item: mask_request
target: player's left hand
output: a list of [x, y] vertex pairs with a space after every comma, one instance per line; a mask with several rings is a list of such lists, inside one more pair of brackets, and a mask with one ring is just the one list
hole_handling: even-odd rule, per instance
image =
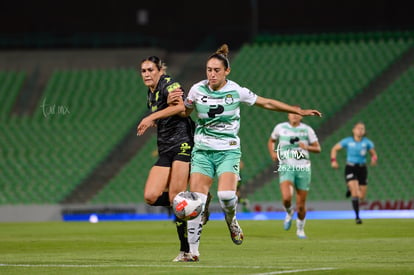
[[322, 113], [320, 111], [311, 109], [300, 110], [302, 116], [317, 116], [322, 117]]
[[146, 118], [144, 118], [139, 124], [137, 127], [137, 136], [140, 136], [144, 134], [146, 130], [150, 127], [155, 127], [156, 125], [154, 121], [150, 119]]

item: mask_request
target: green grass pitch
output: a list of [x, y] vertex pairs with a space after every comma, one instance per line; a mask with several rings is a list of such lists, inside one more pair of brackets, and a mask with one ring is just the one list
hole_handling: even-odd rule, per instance
[[283, 231], [281, 220], [256, 221], [246, 220], [239, 221], [245, 234], [244, 244], [238, 246], [233, 244], [224, 221], [220, 220], [209, 221], [203, 230], [200, 248], [200, 263], [175, 263], [171, 261], [178, 253], [178, 243], [175, 227], [172, 221], [141, 221], [88, 223], [84, 222], [0, 223], [0, 274], [165, 274], [359, 274], [414, 274], [414, 219], [366, 219], [362, 225], [356, 225], [353, 220], [308, 220], [306, 226], [307, 239], [303, 240], [296, 237], [294, 223], [290, 231]]

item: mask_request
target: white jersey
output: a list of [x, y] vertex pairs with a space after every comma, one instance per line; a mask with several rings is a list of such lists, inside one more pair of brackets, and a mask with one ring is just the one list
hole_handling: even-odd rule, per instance
[[309, 151], [304, 149], [300, 148], [298, 144], [300, 142], [309, 145], [319, 140], [318, 139], [313, 129], [309, 126], [307, 124], [301, 123], [298, 126], [294, 127], [288, 122], [284, 122], [276, 125], [271, 134], [270, 138], [273, 140], [279, 140], [277, 147], [275, 149], [280, 164], [295, 165], [305, 165], [310, 164], [309, 155]]
[[257, 95], [248, 89], [240, 86], [233, 81], [228, 80], [224, 87], [217, 91], [212, 90], [208, 85], [208, 80], [203, 80], [192, 86], [185, 101], [186, 108], [196, 109], [198, 118], [194, 139], [195, 144], [193, 149], [206, 150], [228, 150], [240, 148], [240, 140], [238, 136], [240, 125], [240, 103], [245, 103], [250, 106], [256, 103]]

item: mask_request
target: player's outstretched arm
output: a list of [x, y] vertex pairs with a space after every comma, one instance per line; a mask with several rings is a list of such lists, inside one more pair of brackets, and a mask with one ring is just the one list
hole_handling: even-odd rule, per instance
[[179, 115], [183, 113], [185, 113], [185, 108], [184, 104], [181, 99], [181, 103], [179, 103], [175, 105], [170, 105], [166, 108], [159, 111], [153, 113], [141, 120], [141, 121], [137, 127], [137, 135], [140, 136], [144, 134], [146, 130], [150, 127], [154, 127], [155, 126], [155, 122], [156, 120], [164, 118], [175, 115]]
[[322, 113], [317, 110], [309, 109], [301, 109], [300, 107], [292, 106], [290, 105], [277, 100], [266, 98], [259, 96], [258, 96], [256, 101], [255, 104], [256, 105], [265, 109], [276, 111], [283, 112], [298, 114], [304, 116], [317, 116], [321, 117]]

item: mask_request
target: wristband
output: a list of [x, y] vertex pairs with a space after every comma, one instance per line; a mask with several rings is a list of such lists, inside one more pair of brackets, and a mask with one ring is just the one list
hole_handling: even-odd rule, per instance
[[371, 159], [371, 161], [377, 161], [377, 156], [372, 156]]
[[336, 162], [336, 158], [331, 158], [331, 162]]

